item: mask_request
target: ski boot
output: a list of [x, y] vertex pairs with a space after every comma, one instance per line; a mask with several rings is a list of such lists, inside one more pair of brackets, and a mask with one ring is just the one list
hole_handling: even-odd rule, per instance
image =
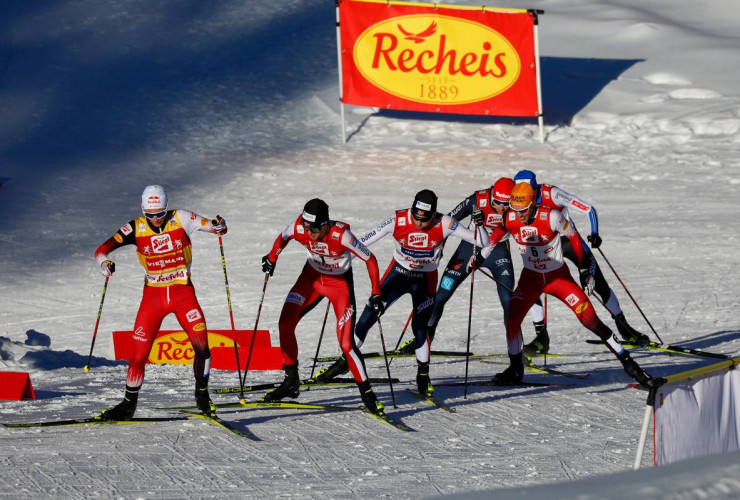
[[348, 363], [344, 355], [342, 357], [329, 366], [321, 370], [319, 370], [314, 378], [315, 381], [323, 383], [327, 382], [340, 375], [346, 374], [349, 370]]
[[105, 409], [101, 412], [99, 419], [109, 421], [126, 421], [131, 419], [135, 412], [137, 404], [138, 394], [140, 387], [133, 388], [126, 386], [125, 396], [123, 401], [117, 405], [113, 407]]
[[616, 324], [618, 331], [626, 343], [644, 346], [650, 343], [650, 340], [648, 336], [642, 333], [637, 331], [628, 324], [623, 313], [620, 313], [612, 318], [616, 321]]
[[523, 352], [525, 355], [530, 357], [536, 354], [547, 354], [549, 351], [549, 337], [546, 324], [543, 322], [534, 322], [536, 337], [531, 343], [527, 344], [523, 347]]
[[642, 386], [646, 388], [652, 388], [655, 384], [655, 380], [646, 372], [631, 358], [630, 353], [625, 349], [618, 357], [623, 366], [626, 373]]
[[395, 352], [401, 354], [414, 354], [415, 352], [415, 339], [411, 339], [403, 343]]
[[384, 416], [384, 405], [379, 401], [370, 385], [369, 381], [358, 382], [358, 387], [360, 391], [362, 400], [366, 408], [375, 415]]
[[416, 380], [419, 394], [424, 396], [429, 397], [433, 396], [434, 389], [431, 383], [429, 373], [429, 362], [421, 362], [417, 360], [418, 368]]
[[509, 354], [511, 364], [502, 372], [495, 375], [494, 380], [502, 384], [509, 385], [515, 385], [522, 382], [524, 372], [523, 353], [513, 355]]
[[265, 396], [259, 401], [266, 402], [272, 402], [279, 401], [287, 397], [290, 398], [296, 398], [299, 394], [300, 390], [300, 382], [298, 374], [298, 364], [292, 365], [284, 365], [285, 374], [284, 379], [280, 386], [265, 394]]
[[195, 390], [195, 394], [196, 404], [199, 410], [206, 416], [212, 418], [216, 417], [216, 407], [210, 398], [207, 386], [208, 386], [208, 378], [204, 379], [196, 379]]

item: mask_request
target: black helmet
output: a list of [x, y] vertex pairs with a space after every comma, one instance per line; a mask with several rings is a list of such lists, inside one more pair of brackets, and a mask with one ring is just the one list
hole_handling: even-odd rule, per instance
[[432, 190], [424, 189], [416, 194], [414, 201], [411, 208], [412, 215], [417, 221], [425, 222], [431, 219], [436, 212], [437, 204], [437, 196]]
[[322, 199], [314, 198], [305, 204], [302, 215], [303, 226], [311, 230], [318, 230], [329, 222], [329, 217], [328, 206]]

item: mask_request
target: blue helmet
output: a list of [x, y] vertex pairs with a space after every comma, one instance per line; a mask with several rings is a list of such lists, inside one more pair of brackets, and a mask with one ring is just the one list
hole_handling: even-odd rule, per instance
[[536, 175], [532, 171], [528, 170], [520, 170], [514, 177], [514, 184], [523, 183], [521, 182], [527, 183], [531, 186], [536, 189], [537, 185]]

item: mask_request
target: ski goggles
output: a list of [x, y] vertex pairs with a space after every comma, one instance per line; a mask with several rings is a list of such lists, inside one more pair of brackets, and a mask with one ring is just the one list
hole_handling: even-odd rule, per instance
[[523, 213], [527, 211], [531, 208], [532, 204], [531, 203], [525, 207], [521, 208], [515, 208], [512, 206], [511, 205], [509, 206], [510, 210], [511, 210], [518, 213]]
[[501, 201], [494, 199], [493, 198], [493, 203], [497, 206], [509, 207], [509, 201]]
[[166, 216], [168, 210], [164, 210], [156, 213], [149, 213], [145, 212], [144, 214], [147, 219], [162, 218]]
[[303, 226], [305, 230], [309, 231], [311, 233], [316, 234], [320, 232], [324, 224], [320, 225], [316, 225], [305, 220], [302, 220], [302, 226]]

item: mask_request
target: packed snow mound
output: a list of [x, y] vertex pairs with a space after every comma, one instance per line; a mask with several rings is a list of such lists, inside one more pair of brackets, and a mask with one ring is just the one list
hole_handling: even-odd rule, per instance
[[[26, 342], [14, 341], [6, 337], [0, 336], [0, 351], [1, 367], [8, 369], [30, 369], [51, 370], [61, 368], [83, 368], [87, 363], [87, 357], [71, 350], [55, 351], [49, 347], [51, 343], [49, 336], [34, 330], [28, 330]], [[114, 366], [127, 363], [114, 361], [99, 357], [93, 357], [91, 364], [97, 365]]]

